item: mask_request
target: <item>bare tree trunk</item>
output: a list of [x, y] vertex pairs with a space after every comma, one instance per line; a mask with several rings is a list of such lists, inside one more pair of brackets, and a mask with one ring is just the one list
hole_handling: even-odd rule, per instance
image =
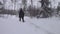
[[27, 2], [27, 0], [22, 0], [22, 4], [24, 5], [24, 12], [26, 10]]
[[5, 6], [6, 0], [3, 0], [3, 9]]
[[15, 4], [13, 4], [14, 6], [13, 7], [15, 11], [15, 7], [17, 0], [12, 0], [10, 1]]

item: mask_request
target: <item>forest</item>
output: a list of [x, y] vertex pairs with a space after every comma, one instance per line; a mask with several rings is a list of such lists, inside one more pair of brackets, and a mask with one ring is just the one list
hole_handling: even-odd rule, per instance
[[37, 1], [31, 0], [0, 0], [0, 14], [4, 14], [17, 15], [19, 14], [19, 9], [22, 8], [23, 8], [25, 15], [26, 16], [34, 17], [41, 18], [45, 18], [55, 16], [60, 16], [60, 12], [59, 14], [60, 10], [60, 2], [57, 2], [56, 4], [56, 0], [35, 0]]

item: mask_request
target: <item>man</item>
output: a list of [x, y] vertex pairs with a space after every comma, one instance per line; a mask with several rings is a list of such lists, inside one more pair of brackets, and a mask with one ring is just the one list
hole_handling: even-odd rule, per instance
[[24, 23], [24, 13], [22, 7], [19, 12], [19, 21], [21, 21], [21, 18]]

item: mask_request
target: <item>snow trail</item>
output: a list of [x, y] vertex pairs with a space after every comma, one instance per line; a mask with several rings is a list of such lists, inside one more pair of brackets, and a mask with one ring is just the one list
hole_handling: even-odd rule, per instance
[[43, 18], [45, 19], [39, 18], [41, 19], [32, 18], [25, 16], [25, 22], [23, 24], [22, 20], [20, 23], [18, 16], [17, 18], [14, 14], [14, 16], [9, 15], [8, 18], [6, 14], [3, 18], [1, 16], [0, 19], [0, 34], [60, 34], [60, 19], [56, 17], [48, 18]]

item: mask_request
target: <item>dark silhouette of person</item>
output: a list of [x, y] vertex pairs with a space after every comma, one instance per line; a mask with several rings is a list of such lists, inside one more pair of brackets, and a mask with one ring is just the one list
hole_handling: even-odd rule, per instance
[[21, 18], [24, 23], [24, 12], [22, 8], [19, 10], [19, 21], [21, 21]]

